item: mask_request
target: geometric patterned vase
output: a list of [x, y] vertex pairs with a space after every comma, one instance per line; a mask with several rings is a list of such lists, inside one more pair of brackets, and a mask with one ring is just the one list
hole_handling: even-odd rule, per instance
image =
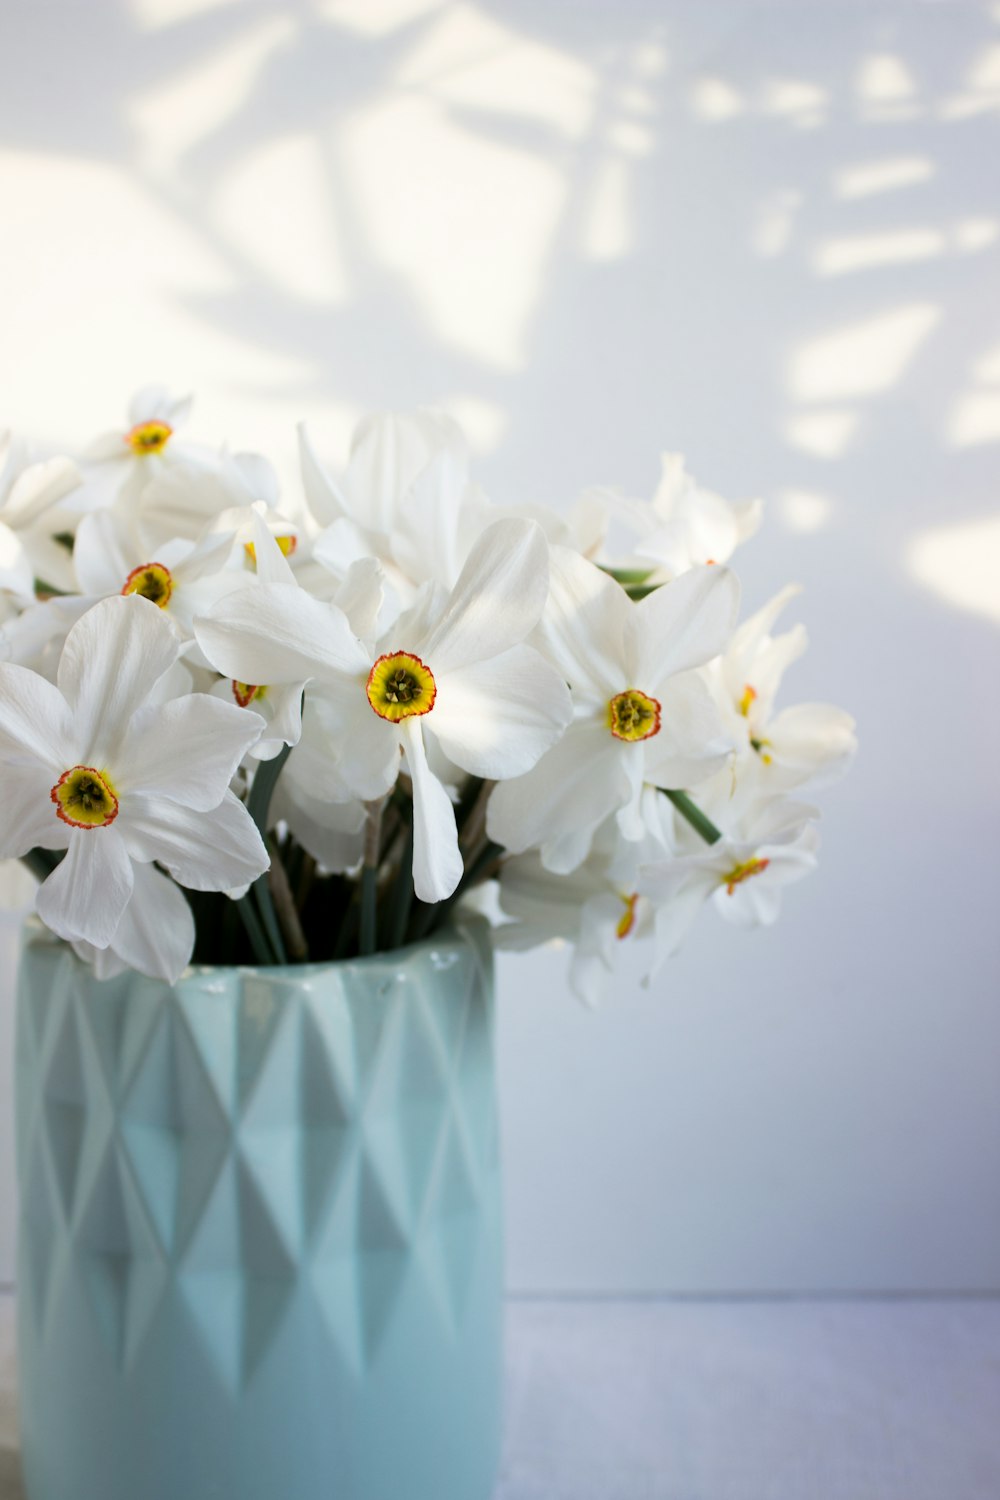
[[29, 1500], [488, 1500], [498, 1467], [501, 1418], [501, 1211], [493, 1048], [492, 952], [483, 925], [474, 923], [392, 955], [295, 968], [194, 968], [173, 987], [131, 973], [100, 983], [66, 946], [33, 930], [23, 951], [18, 1001], [17, 1103], [20, 1188], [19, 1342], [22, 1461]]

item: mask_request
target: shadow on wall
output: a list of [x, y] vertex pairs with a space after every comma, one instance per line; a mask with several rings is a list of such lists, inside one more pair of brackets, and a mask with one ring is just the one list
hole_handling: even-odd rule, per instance
[[[649, 488], [649, 459], [662, 439], [685, 446], [713, 483], [741, 494], [745, 472], [778, 497], [778, 514], [792, 532], [827, 528], [847, 495], [885, 511], [886, 496], [865, 497], [865, 477], [902, 466], [911, 482], [897, 486], [912, 532], [904, 560], [918, 579], [954, 601], [998, 611], [979, 560], [997, 538], [978, 514], [989, 447], [1000, 440], [1000, 332], [983, 330], [983, 310], [1000, 243], [993, 136], [1000, 97], [1000, 28], [987, 10], [811, 11], [805, 20], [780, 7], [706, 8], [636, 3], [596, 15], [592, 7], [462, 0], [105, 0], [28, 8], [8, 31], [0, 105], [7, 182], [33, 182], [33, 209], [62, 227], [52, 264], [19, 268], [41, 291], [57, 331], [63, 389], [53, 401], [51, 330], [32, 373], [55, 423], [99, 354], [102, 371], [136, 370], [136, 321], [157, 366], [182, 364], [191, 347], [245, 399], [258, 395], [286, 413], [354, 414], [375, 405], [446, 401], [486, 452], [503, 439], [513, 464], [530, 455], [546, 499], [564, 497], [624, 456], [631, 486]], [[955, 531], [921, 537], [947, 489]], [[572, 459], [546, 434], [573, 409]], [[160, 264], [161, 304], [148, 306], [148, 263]]]

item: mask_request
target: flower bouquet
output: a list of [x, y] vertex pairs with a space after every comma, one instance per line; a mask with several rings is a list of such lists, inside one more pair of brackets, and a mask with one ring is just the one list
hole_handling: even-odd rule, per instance
[[707, 904], [742, 926], [774, 922], [784, 886], [816, 865], [816, 811], [800, 794], [846, 768], [855, 748], [852, 720], [829, 705], [775, 706], [783, 674], [807, 644], [802, 626], [774, 633], [792, 587], [742, 620], [732, 553], [760, 524], [760, 503], [731, 504], [697, 484], [670, 453], [650, 503], [592, 489], [564, 516], [536, 505], [490, 503], [472, 479], [461, 431], [441, 413], [370, 417], [356, 429], [345, 473], [335, 476], [300, 429], [302, 494], [285, 499], [265, 458], [185, 443], [187, 405], [151, 388], [134, 398], [127, 423], [77, 458], [33, 460], [9, 442], [0, 479], [0, 857], [22, 859], [38, 878], [35, 909], [50, 937], [27, 942], [19, 1002], [22, 1416], [30, 1500], [168, 1500], [216, 1497], [485, 1500], [495, 1473], [499, 1429], [500, 1219], [488, 950], [566, 941], [573, 990], [597, 1004], [625, 944], [647, 938], [652, 976]]
[[[558, 937], [572, 944], [571, 984], [588, 1001], [600, 998], [622, 941], [649, 934], [653, 973], [709, 900], [722, 917], [748, 926], [776, 919], [782, 887], [815, 865], [816, 813], [799, 792], [845, 767], [855, 747], [851, 718], [826, 704], [774, 707], [783, 672], [806, 648], [803, 627], [773, 634], [793, 587], [738, 624], [739, 586], [728, 560], [760, 523], [760, 503], [732, 505], [696, 484], [672, 453], [650, 504], [590, 490], [566, 517], [537, 506], [491, 505], [473, 480], [459, 428], [440, 414], [370, 417], [355, 432], [348, 469], [338, 479], [320, 462], [307, 429], [300, 430], [303, 494], [284, 505], [266, 459], [187, 445], [179, 429], [189, 406], [151, 388], [135, 396], [126, 427], [97, 441], [81, 459], [31, 462], [10, 442], [0, 483], [0, 758], [6, 789], [0, 856], [23, 858], [38, 876], [37, 915], [105, 978], [126, 967], [174, 982], [189, 963], [296, 964], [395, 949], [437, 931], [458, 902], [498, 890], [496, 943], [521, 948]], [[609, 552], [610, 528], [624, 534], [623, 551]]]

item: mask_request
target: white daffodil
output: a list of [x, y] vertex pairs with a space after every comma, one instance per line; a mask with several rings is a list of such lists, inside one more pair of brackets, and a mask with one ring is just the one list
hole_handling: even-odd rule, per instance
[[699, 485], [686, 471], [684, 456], [678, 453], [663, 453], [660, 483], [651, 503], [618, 499], [612, 508], [638, 536], [635, 550], [637, 561], [649, 569], [652, 581], [671, 579], [696, 566], [726, 563], [740, 544], [750, 538], [759, 527], [763, 508], [761, 500], [733, 504]]
[[853, 718], [842, 710], [829, 704], [807, 703], [774, 713], [775, 700], [784, 672], [806, 650], [807, 636], [802, 624], [776, 637], [770, 633], [779, 614], [800, 589], [789, 585], [738, 628], [724, 654], [710, 667], [710, 679], [729, 729], [742, 752], [743, 768], [760, 773], [756, 778], [761, 791], [780, 792], [820, 779], [829, 781], [846, 770], [857, 748]]
[[640, 841], [646, 831], [641, 808], [645, 785], [681, 790], [704, 779], [725, 762], [730, 748], [718, 710], [697, 669], [724, 649], [734, 624], [740, 594], [734, 574], [723, 568], [695, 568], [635, 604], [612, 578], [574, 552], [552, 548], [550, 599], [537, 640], [572, 688], [575, 718], [567, 733], [531, 772], [494, 790], [486, 824], [491, 838], [516, 854], [538, 847], [545, 867], [562, 874], [574, 869], [586, 858], [595, 829], [614, 811], [625, 838]]
[[637, 889], [639, 845], [623, 842], [614, 817], [603, 824], [585, 861], [569, 874], [557, 875], [546, 869], [537, 851], [503, 860], [499, 875], [499, 906], [510, 921], [494, 929], [495, 946], [519, 952], [552, 941], [573, 945], [568, 979], [576, 996], [592, 1007], [601, 1003], [614, 976], [623, 943], [652, 931], [652, 905]]
[[353, 631], [343, 610], [314, 600], [304, 590], [286, 583], [232, 593], [194, 624], [204, 655], [219, 671], [237, 680], [311, 684], [308, 696], [313, 710], [329, 731], [329, 772], [313, 794], [337, 801], [380, 799], [394, 786], [403, 761], [414, 785], [414, 887], [421, 900], [438, 901], [454, 892], [463, 871], [451, 798], [429, 765], [427, 740], [464, 772], [494, 781], [523, 774], [556, 741], [571, 717], [569, 695], [559, 674], [525, 641], [541, 615], [548, 589], [548, 551], [541, 531], [530, 522], [504, 521], [491, 526], [476, 543], [450, 596], [440, 600], [430, 592], [374, 646], [366, 645]]
[[81, 484], [81, 473], [70, 460], [60, 457], [32, 463], [24, 446], [7, 435], [0, 435], [0, 621], [14, 609], [24, 608], [35, 600], [36, 580], [55, 589], [73, 588], [70, 549], [55, 537], [71, 530], [75, 522], [62, 507], [62, 501]]
[[783, 887], [815, 869], [818, 832], [813, 821], [816, 809], [796, 803], [779, 800], [748, 805], [741, 816], [732, 818], [731, 831], [717, 843], [696, 853], [647, 864], [639, 872], [638, 890], [655, 905], [656, 967], [679, 946], [704, 904], [710, 899], [723, 919], [744, 927], [774, 924], [780, 912]]
[[185, 640], [193, 640], [192, 618], [239, 581], [239, 574], [225, 569], [232, 552], [232, 532], [208, 532], [195, 542], [178, 538], [163, 543], [154, 554], [144, 553], [126, 520], [117, 512], [106, 508], [83, 517], [78, 530], [72, 558], [82, 594], [94, 600], [108, 596], [137, 594], [168, 614]]
[[[254, 879], [268, 866], [267, 852], [245, 808], [229, 789], [230, 780], [263, 726], [259, 717], [197, 693], [165, 702], [155, 701], [159, 682], [177, 663], [181, 644], [166, 616], [143, 598], [119, 597], [98, 602], [70, 631], [61, 658], [56, 687], [24, 667], [0, 664], [0, 760], [6, 792], [5, 817], [0, 828], [0, 857], [21, 857], [35, 848], [66, 851], [64, 858], [38, 889], [37, 913], [58, 936], [104, 949], [119, 941], [133, 958], [143, 944], [141, 933], [158, 915], [145, 909], [143, 893], [160, 889], [151, 882], [136, 888], [134, 865], [157, 862], [181, 884], [199, 890], [229, 890]], [[148, 943], [142, 968], [163, 974], [164, 952], [176, 954], [178, 945], [167, 941], [159, 953]], [[177, 922], [175, 903], [158, 908], [160, 918]], [[127, 929], [117, 936], [130, 901], [134, 902]]]
[[[144, 548], [155, 547], [176, 538], [197, 541], [208, 532], [225, 532], [231, 535], [247, 525], [252, 509], [259, 509], [276, 516], [280, 498], [279, 484], [274, 468], [264, 456], [254, 453], [232, 453], [224, 449], [209, 462], [184, 456], [162, 469], [146, 484], [130, 515], [139, 545]], [[290, 524], [274, 529], [283, 534], [288, 552], [297, 544], [297, 528]]]
[[467, 446], [458, 425], [442, 413], [420, 411], [410, 414], [381, 413], [366, 418], [354, 433], [349, 466], [339, 486], [319, 461], [306, 426], [300, 427], [300, 446], [304, 487], [311, 514], [324, 529], [314, 542], [313, 556], [340, 579], [354, 561], [374, 556], [383, 564], [389, 583], [404, 608], [412, 604], [419, 588], [428, 581], [451, 589], [489, 514], [485, 496], [470, 482]]
[[177, 438], [177, 431], [189, 417], [192, 397], [174, 398], [160, 385], [150, 385], [139, 390], [131, 400], [125, 425], [106, 432], [91, 443], [81, 457], [85, 478], [81, 503], [88, 510], [118, 505], [131, 520], [140, 505], [143, 491], [150, 482], [166, 474], [177, 465], [206, 470], [217, 468], [218, 458], [210, 449]]

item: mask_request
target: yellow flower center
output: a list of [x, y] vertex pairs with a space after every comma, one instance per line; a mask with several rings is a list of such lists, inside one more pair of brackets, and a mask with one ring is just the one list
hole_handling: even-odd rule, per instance
[[750, 684], [746, 684], [744, 691], [738, 703], [738, 711], [744, 718], [748, 716], [752, 705], [757, 697], [757, 692]]
[[233, 680], [231, 684], [234, 698], [239, 706], [247, 707], [256, 701], [263, 699], [266, 695], [268, 690], [266, 685], [249, 684]]
[[770, 861], [765, 858], [753, 858], [743, 863], [735, 865], [727, 874], [723, 876], [720, 883], [725, 885], [728, 894], [732, 896], [736, 887], [748, 879], [760, 874], [768, 868]]
[[428, 713], [436, 700], [436, 684], [432, 672], [420, 658], [407, 652], [395, 652], [380, 656], [371, 669], [366, 688], [368, 699], [376, 714], [392, 722]]
[[[298, 537], [292, 534], [274, 535], [274, 539], [283, 556], [287, 558], [295, 553], [298, 543]], [[243, 544], [245, 551], [250, 561], [256, 566], [256, 549], [254, 541], [249, 541]]]
[[616, 935], [619, 941], [625, 939], [633, 931], [636, 921], [636, 906], [638, 898], [638, 893], [633, 893], [629, 895], [622, 895], [620, 898], [625, 909], [616, 927]]
[[52, 789], [50, 795], [59, 818], [73, 828], [91, 829], [107, 826], [116, 819], [119, 809], [118, 798], [106, 774], [93, 768], [79, 765], [66, 771]]
[[166, 608], [173, 591], [173, 582], [170, 570], [163, 565], [155, 562], [150, 562], [139, 566], [130, 573], [121, 591], [122, 595], [136, 594], [148, 600], [162, 609]]
[[659, 732], [661, 725], [661, 706], [659, 701], [636, 689], [628, 689], [612, 698], [608, 705], [607, 724], [613, 736], [624, 741], [635, 742], [650, 738]]
[[172, 426], [161, 420], [154, 419], [137, 424], [125, 436], [125, 441], [136, 455], [143, 456], [158, 454], [163, 451], [173, 432]]

